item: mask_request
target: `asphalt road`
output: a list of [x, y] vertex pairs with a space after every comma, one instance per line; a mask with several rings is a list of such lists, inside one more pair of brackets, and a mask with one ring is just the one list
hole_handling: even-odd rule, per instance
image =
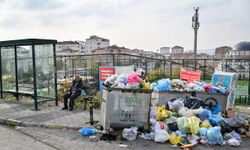
[[[57, 129], [50, 129], [30, 127], [23, 127], [16, 129], [0, 125], [0, 149], [3, 150], [63, 150], [90, 150], [88, 149], [95, 150], [111, 150], [109, 149], [116, 150], [150, 150], [155, 149], [153, 150], [170, 149], [181, 149], [179, 148], [173, 148], [169, 143], [165, 143], [161, 144], [153, 141], [149, 141], [138, 139], [135, 141], [121, 141], [119, 136], [117, 140], [112, 142], [108, 142], [90, 139], [89, 137], [82, 137], [78, 131], [65, 130]], [[250, 144], [250, 138], [246, 139], [245, 137], [241, 143], [241, 147], [233, 147], [226, 145], [222, 146], [218, 146], [196, 145], [192, 150], [208, 150], [212, 149], [217, 150], [235, 150], [233, 149], [242, 150], [249, 150]], [[126, 148], [118, 146], [121, 144], [124, 144], [128, 146]]]
[[3, 150], [55, 150], [55, 149], [48, 145], [38, 141], [29, 136], [19, 132], [20, 131], [17, 131], [12, 128], [5, 126], [0, 125], [0, 149]]
[[[79, 132], [77, 131], [64, 130], [54, 129], [45, 129], [41, 128], [27, 127], [29, 128], [24, 128], [20, 129], [20, 132], [27, 134], [34, 137], [40, 141], [42, 141], [50, 145], [52, 145], [58, 149], [63, 150], [80, 150], [78, 149], [85, 150], [90, 150], [88, 149], [95, 150], [111, 150], [109, 149], [116, 150], [150, 150], [155, 149], [153, 150], [171, 149], [175, 149], [177, 150], [181, 148], [173, 148], [169, 143], [169, 142], [161, 144], [160, 143], [156, 143], [153, 141], [149, 141], [141, 139], [138, 138], [136, 141], [121, 141], [119, 136], [118, 136], [116, 141], [111, 142], [99, 141], [91, 140], [90, 138], [81, 136]], [[240, 147], [234, 147], [227, 145], [220, 146], [218, 145], [214, 146], [202, 145], [197, 145], [192, 149], [195, 150], [206, 150], [210, 149], [219, 150], [235, 150], [233, 149], [242, 150], [249, 150], [250, 144], [250, 138], [245, 138], [241, 143]], [[119, 146], [120, 144], [124, 144], [128, 146], [125, 148]], [[97, 137], [100, 135], [96, 135]]]

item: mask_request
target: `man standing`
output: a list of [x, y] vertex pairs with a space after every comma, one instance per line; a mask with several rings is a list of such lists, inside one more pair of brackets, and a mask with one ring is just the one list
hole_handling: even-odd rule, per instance
[[68, 97], [70, 100], [69, 105], [70, 109], [68, 110], [72, 111], [73, 109], [74, 104], [74, 100], [81, 94], [81, 90], [83, 90], [83, 84], [82, 80], [79, 75], [76, 75], [74, 80], [73, 80], [72, 84], [66, 94], [64, 94], [64, 108], [63, 106], [62, 110], [68, 109]]

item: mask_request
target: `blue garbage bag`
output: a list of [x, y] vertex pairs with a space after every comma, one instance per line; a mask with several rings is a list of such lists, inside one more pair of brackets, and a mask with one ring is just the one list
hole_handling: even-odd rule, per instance
[[201, 121], [203, 121], [211, 117], [212, 115], [211, 111], [206, 109], [205, 108], [201, 114], [198, 114], [198, 118], [199, 117]]
[[199, 130], [199, 134], [201, 138], [206, 138], [207, 132], [207, 128], [200, 128]]
[[186, 133], [180, 130], [177, 130], [175, 133], [183, 138], [186, 138], [187, 137]]
[[91, 135], [96, 134], [96, 129], [92, 128], [81, 128], [79, 131], [81, 135], [86, 136], [87, 136]]
[[168, 79], [162, 79], [160, 80], [159, 80], [157, 85], [156, 88], [157, 91], [167, 91], [171, 89], [171, 81]]
[[210, 115], [212, 116], [208, 119], [210, 123], [212, 126], [215, 126], [220, 125], [218, 124], [222, 121], [226, 121], [225, 120], [221, 115]]
[[227, 90], [227, 88], [225, 87], [221, 87], [220, 89], [220, 93], [226, 94]]
[[214, 89], [214, 88], [210, 90], [207, 92], [214, 93], [219, 93], [219, 90], [218, 89]]
[[155, 82], [154, 82], [150, 84], [150, 89], [156, 90], [157, 83]]
[[220, 104], [216, 104], [216, 106], [212, 109], [211, 110], [212, 114], [218, 114], [220, 111], [221, 113], [222, 107]]
[[208, 144], [213, 145], [219, 144], [222, 145], [224, 144], [223, 137], [221, 133], [221, 128], [222, 127], [217, 126], [207, 129], [207, 134]]

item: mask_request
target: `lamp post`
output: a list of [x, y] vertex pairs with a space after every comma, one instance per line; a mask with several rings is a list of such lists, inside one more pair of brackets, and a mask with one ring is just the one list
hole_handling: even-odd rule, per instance
[[194, 9], [195, 12], [192, 18], [192, 27], [194, 30], [194, 55], [195, 63], [194, 66], [195, 64], [195, 69], [196, 71], [197, 63], [197, 32], [200, 24], [199, 21], [199, 15], [198, 13], [199, 7], [195, 8]]

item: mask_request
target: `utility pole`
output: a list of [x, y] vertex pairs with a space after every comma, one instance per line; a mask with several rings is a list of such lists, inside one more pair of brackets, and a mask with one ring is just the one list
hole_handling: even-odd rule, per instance
[[197, 67], [197, 32], [200, 24], [199, 21], [199, 15], [198, 13], [199, 7], [195, 8], [194, 9], [195, 12], [192, 18], [192, 27], [194, 30], [194, 53], [195, 65], [194, 63], [195, 67], [195, 71]]

